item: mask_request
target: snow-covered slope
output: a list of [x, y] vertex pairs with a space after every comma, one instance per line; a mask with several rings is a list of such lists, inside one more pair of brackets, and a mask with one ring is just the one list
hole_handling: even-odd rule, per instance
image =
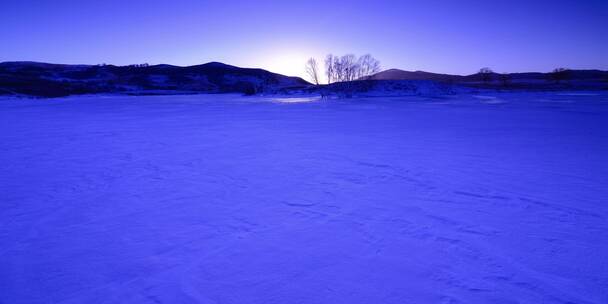
[[608, 186], [608, 96], [604, 93], [570, 94], [499, 94], [353, 99], [291, 103], [275, 99], [230, 95], [77, 97], [47, 100], [0, 99], [0, 303], [361, 303], [608, 303]]
[[184, 92], [201, 93], [237, 92], [250, 94], [295, 86], [305, 86], [310, 84], [300, 78], [286, 76], [259, 69], [242, 68], [217, 62], [185, 67], [162, 65], [115, 66], [111, 65], [69, 65], [28, 62], [5, 62], [0, 64], [0, 94], [25, 95], [47, 97], [53, 97], [80, 94], [108, 93], [149, 94], [162, 92], [175, 94]]

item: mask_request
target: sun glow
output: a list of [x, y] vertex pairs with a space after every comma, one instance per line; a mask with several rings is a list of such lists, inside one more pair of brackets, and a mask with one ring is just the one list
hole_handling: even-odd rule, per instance
[[283, 53], [268, 59], [268, 61], [266, 65], [269, 70], [278, 73], [290, 76], [303, 75], [304, 65], [307, 58], [305, 55], [297, 54], [291, 54]]
[[294, 52], [279, 52], [266, 58], [261, 62], [261, 67], [275, 73], [277, 73], [289, 76], [296, 76], [301, 77], [306, 79], [305, 70], [305, 62], [314, 54], [309, 54]]

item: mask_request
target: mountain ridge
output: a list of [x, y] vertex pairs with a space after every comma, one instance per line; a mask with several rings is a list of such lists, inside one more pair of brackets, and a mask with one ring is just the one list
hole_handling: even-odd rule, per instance
[[139, 94], [186, 93], [239, 93], [250, 94], [292, 87], [307, 86], [311, 84], [301, 78], [287, 76], [256, 68], [243, 68], [219, 62], [210, 62], [198, 65], [186, 66], [177, 66], [165, 64], [151, 65], [144, 64], [124, 66], [108, 65], [76, 65], [60, 64], [26, 61], [10, 61], [0, 63], [0, 94], [37, 96], [42, 97], [57, 97], [78, 94], [113, 93]]
[[[423, 80], [446, 81], [461, 81], [468, 82], [481, 80], [482, 74], [478, 73], [467, 75], [450, 74], [436, 73], [424, 71], [410, 71], [393, 68], [375, 74], [364, 78], [368, 80]], [[596, 69], [568, 69], [563, 72], [567, 74], [565, 78], [569, 78], [575, 80], [599, 80], [608, 78], [608, 71]], [[511, 80], [534, 80], [547, 79], [554, 75], [554, 72], [525, 72], [501, 73], [491, 72], [489, 77], [497, 79], [501, 76], [509, 76]]]
[[474, 89], [513, 90], [603, 90], [608, 89], [608, 71], [596, 70], [569, 70], [559, 73], [524, 72], [503, 74], [494, 73], [463, 75], [442, 74], [423, 71], [407, 71], [399, 69], [389, 69], [361, 79], [366, 81], [353, 85], [336, 84], [315, 86], [301, 78], [282, 75], [258, 68], [243, 68], [215, 61], [189, 66], [178, 66], [166, 64], [149, 65], [145, 64], [122, 66], [107, 64], [94, 65], [80, 64], [61, 64], [27, 61], [8, 61], [0, 63], [0, 95], [9, 95], [43, 97], [57, 97], [82, 94], [98, 94], [102, 93], [139, 95], [162, 94], [236, 93], [251, 95], [259, 93], [270, 93], [291, 94], [300, 92], [330, 94], [338, 94], [347, 89], [359, 88], [364, 91], [379, 87], [384, 92], [391, 90], [418, 91], [414, 87], [422, 85], [419, 81], [434, 82], [440, 87], [450, 86]]

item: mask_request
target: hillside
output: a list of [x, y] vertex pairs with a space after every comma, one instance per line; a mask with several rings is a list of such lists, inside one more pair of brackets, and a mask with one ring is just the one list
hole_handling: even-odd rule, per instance
[[185, 67], [166, 65], [143, 65], [125, 66], [103, 65], [75, 65], [53, 64], [33, 62], [5, 62], [0, 64], [0, 94], [14, 94], [47, 97], [54, 97], [78, 94], [105, 93], [149, 94], [176, 93], [221, 93], [238, 92], [248, 94], [266, 91], [271, 91], [296, 86], [304, 86], [310, 84], [300, 78], [286, 76], [259, 69], [242, 68], [217, 62]]
[[224, 93], [241, 93], [249, 95], [259, 93], [281, 93], [290, 94], [303, 93], [327, 95], [356, 95], [373, 93], [387, 96], [417, 94], [431, 90], [440, 93], [482, 89], [503, 90], [608, 90], [608, 71], [592, 70], [568, 70], [558, 82], [551, 73], [516, 73], [504, 74], [490, 73], [485, 80], [481, 74], [463, 75], [455, 75], [394, 69], [386, 70], [366, 78], [367, 81], [352, 83], [348, 85], [339, 83], [328, 86], [314, 86], [299, 77], [290, 77], [270, 72], [262, 69], [242, 68], [217, 62], [183, 67], [164, 64], [150, 66], [146, 65], [119, 66], [111, 65], [70, 65], [20, 61], [0, 63], [0, 95], [8, 95], [46, 97], [55, 97], [84, 94], [97, 94], [101, 93], [143, 95], [169, 94]]
[[380, 72], [369, 77], [368, 79], [375, 80], [427, 80], [442, 81], [455, 80], [462, 79], [464, 76], [433, 73], [421, 71], [406, 71], [398, 69], [391, 69], [384, 71]]
[[[423, 80], [446, 81], [461, 81], [465, 82], [470, 81], [481, 81], [481, 75], [477, 73], [469, 75], [459, 75], [443, 74], [420, 71], [408, 71], [397, 69], [389, 69], [370, 76], [366, 79], [379, 80]], [[608, 71], [594, 70], [567, 70], [566, 75], [566, 80], [603, 80], [608, 79]], [[512, 80], [551, 80], [552, 73], [528, 72], [523, 73], [508, 73], [504, 74], [494, 73], [489, 74], [494, 80], [498, 80], [503, 75], [507, 75]]]
[[492, 73], [485, 75], [480, 74], [462, 75], [439, 74], [421, 71], [406, 71], [398, 69], [390, 69], [378, 73], [366, 78], [368, 80], [399, 81], [423, 80], [456, 84], [472, 87], [482, 88], [519, 89], [562, 90], [569, 90], [606, 89], [608, 86], [608, 71], [594, 70], [568, 70], [562, 73], [558, 82], [553, 73], [528, 72], [522, 73], [504, 73], [506, 74]]

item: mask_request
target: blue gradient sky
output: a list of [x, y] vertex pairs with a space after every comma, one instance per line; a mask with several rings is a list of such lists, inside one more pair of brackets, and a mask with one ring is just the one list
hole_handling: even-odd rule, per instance
[[321, 59], [328, 53], [370, 53], [382, 61], [382, 67], [464, 74], [474, 73], [481, 67], [488, 66], [498, 72], [533, 71], [547, 71], [556, 67], [608, 69], [608, 0], [506, 1], [290, 1], [153, 1], [86, 1], [49, 0], [31, 1], [8, 1], [0, 1], [0, 61], [29, 60], [62, 63], [109, 63], [121, 65], [136, 63], [190, 65], [213, 61], [220, 61], [240, 66], [265, 68], [280, 73], [303, 76], [303, 62], [312, 55]]

